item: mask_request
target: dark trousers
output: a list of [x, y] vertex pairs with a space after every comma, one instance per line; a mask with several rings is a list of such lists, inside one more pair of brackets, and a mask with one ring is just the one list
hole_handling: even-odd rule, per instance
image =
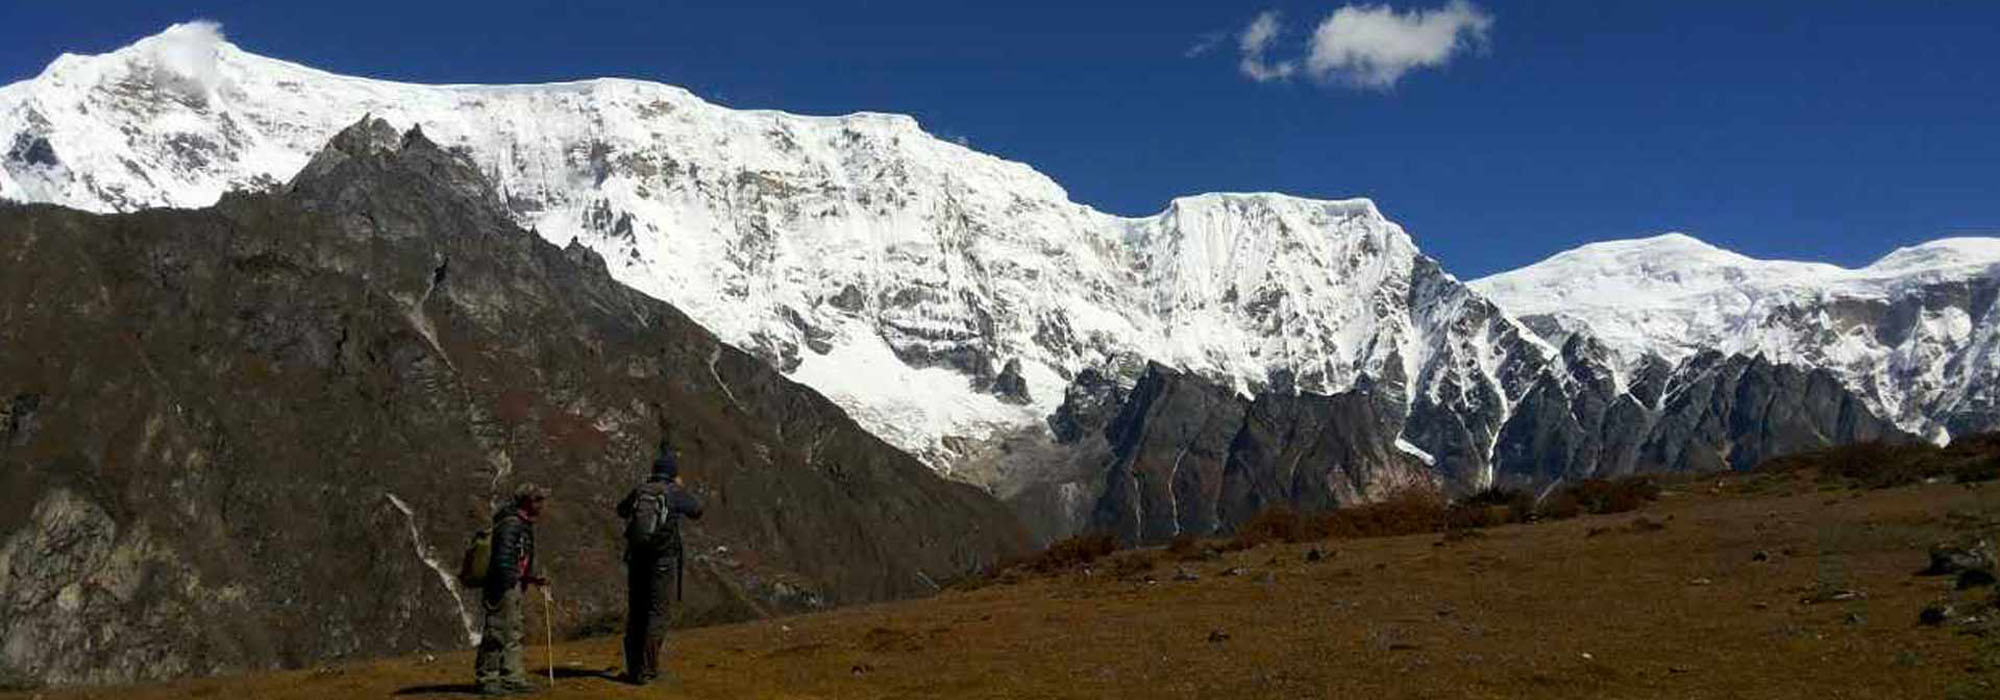
[[676, 592], [679, 560], [672, 556], [643, 556], [635, 552], [628, 564], [628, 612], [624, 643], [627, 674], [635, 680], [644, 681], [657, 677], [660, 670], [660, 657], [670, 618], [670, 605]]

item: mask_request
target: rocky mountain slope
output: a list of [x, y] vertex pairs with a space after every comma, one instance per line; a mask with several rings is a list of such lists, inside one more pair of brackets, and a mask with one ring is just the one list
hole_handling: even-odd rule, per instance
[[1621, 379], [1627, 380], [1655, 358], [1675, 363], [1706, 352], [1755, 356], [1773, 363], [1825, 369], [1875, 411], [1907, 430], [1936, 440], [2000, 427], [2000, 315], [1994, 314], [2000, 294], [2000, 238], [1947, 239], [1898, 250], [1865, 267], [1853, 270], [1820, 263], [1758, 260], [1717, 248], [1680, 233], [1651, 238], [1590, 244], [1521, 269], [1478, 280], [1471, 284], [1552, 341], [1581, 331], [1607, 346]]
[[[366, 113], [409, 127], [466, 158], [498, 188], [506, 216], [553, 243], [597, 253], [613, 278], [678, 307], [720, 337], [828, 396], [866, 429], [940, 470], [1008, 500], [1040, 539], [1101, 526], [1147, 541], [1186, 527], [1228, 529], [1245, 508], [1285, 500], [1309, 508], [1368, 498], [1393, 484], [1432, 483], [1457, 494], [1495, 484], [1542, 488], [1556, 480], [1642, 469], [1719, 468], [1791, 449], [1899, 433], [1874, 419], [1909, 412], [1834, 368], [1682, 353], [1631, 353], [1620, 339], [1554, 331], [1543, 313], [1522, 322], [1482, 291], [1451, 276], [1369, 200], [1319, 201], [1272, 194], [1207, 194], [1176, 199], [1155, 217], [1119, 218], [1071, 201], [1059, 185], [1034, 170], [926, 134], [908, 117], [865, 113], [829, 118], [723, 108], [674, 87], [617, 78], [537, 86], [414, 85], [336, 75], [242, 51], [208, 25], [190, 23], [101, 56], [61, 56], [36, 78], [0, 88], [0, 197], [103, 211], [204, 206], [231, 189], [264, 189], [300, 170], [321, 140]], [[1300, 469], [1268, 461], [1271, 451], [1317, 462]]]
[[931, 592], [949, 577], [988, 565], [1025, 544], [1015, 519], [987, 493], [949, 481], [860, 428], [834, 404], [719, 340], [674, 308], [614, 281], [600, 256], [577, 244], [561, 249], [512, 224], [511, 213], [472, 164], [424, 137], [369, 119], [341, 132], [286, 185], [267, 193], [225, 195], [213, 208], [98, 215], [47, 205], [0, 205], [0, 494], [0, 681], [98, 683], [300, 665], [331, 658], [461, 648], [473, 635], [472, 600], [447, 577], [465, 537], [484, 524], [494, 500], [522, 479], [553, 486], [555, 506], [538, 539], [564, 605], [558, 631], [604, 630], [623, 616], [614, 503], [640, 477], [659, 438], [671, 437], [711, 513], [687, 534], [695, 557], [687, 583], [687, 622], [739, 619]]

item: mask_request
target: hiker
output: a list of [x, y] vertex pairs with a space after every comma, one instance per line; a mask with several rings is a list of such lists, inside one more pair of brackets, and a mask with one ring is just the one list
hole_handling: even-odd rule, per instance
[[549, 495], [548, 489], [525, 482], [517, 488], [512, 499], [495, 513], [491, 530], [491, 555], [482, 587], [484, 630], [478, 647], [476, 673], [479, 692], [485, 696], [528, 693], [538, 690], [525, 673], [523, 644], [525, 631], [523, 597], [528, 586], [549, 583], [542, 577], [535, 554], [534, 525], [544, 512]]
[[683, 576], [684, 553], [679, 528], [680, 517], [699, 519], [703, 513], [701, 503], [682, 486], [674, 449], [663, 439], [647, 480], [631, 491], [617, 506], [617, 514], [626, 520], [626, 561], [628, 577], [628, 615], [624, 643], [627, 683], [646, 685], [660, 675], [660, 656], [669, 619], [670, 596], [678, 600]]

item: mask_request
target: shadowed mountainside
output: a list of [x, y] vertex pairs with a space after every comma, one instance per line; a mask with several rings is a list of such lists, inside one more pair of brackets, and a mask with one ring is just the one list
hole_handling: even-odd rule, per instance
[[938, 581], [990, 564], [1024, 545], [1019, 524], [987, 493], [945, 479], [859, 428], [832, 403], [716, 339], [674, 308], [612, 281], [600, 256], [576, 245], [561, 249], [512, 224], [493, 189], [461, 156], [368, 118], [339, 134], [288, 186], [270, 194], [230, 194], [213, 208], [102, 216], [42, 205], [0, 205], [0, 490], [10, 495], [0, 535], [0, 681], [101, 683], [308, 664], [322, 659], [459, 648], [473, 635], [472, 596], [447, 579], [466, 536], [484, 523], [496, 498], [524, 479], [552, 486], [556, 499], [538, 541], [560, 598], [562, 631], [602, 630], [622, 617], [620, 555], [612, 504], [637, 480], [663, 434], [679, 447], [687, 479], [711, 505], [708, 518], [691, 527], [686, 622], [721, 621], [928, 593]]

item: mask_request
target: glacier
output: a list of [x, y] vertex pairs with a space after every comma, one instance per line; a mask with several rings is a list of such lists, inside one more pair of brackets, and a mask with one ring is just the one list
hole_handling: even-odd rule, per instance
[[[1130, 379], [1148, 360], [1186, 369], [1244, 391], [1340, 392], [1365, 376], [1428, 386], [1451, 381], [1502, 407], [1520, 392], [1502, 385], [1503, 364], [1547, 361], [1551, 350], [1537, 341], [1495, 350], [1494, 337], [1527, 337], [1422, 255], [1406, 232], [1367, 200], [1320, 201], [1267, 193], [1201, 195], [1176, 199], [1155, 217], [1120, 218], [1074, 202], [1056, 182], [1032, 169], [929, 135], [910, 117], [869, 112], [829, 117], [720, 107], [677, 87], [620, 78], [537, 85], [418, 85], [342, 76], [240, 50], [209, 24], [182, 24], [107, 54], [61, 56], [35, 78], [0, 88], [0, 197], [105, 212], [209, 205], [229, 190], [271, 188], [296, 173], [319, 143], [364, 115], [374, 115], [467, 154], [497, 186], [518, 221], [559, 245], [574, 240], [602, 254], [618, 280], [678, 306], [729, 342], [754, 352], [838, 402], [870, 430], [946, 471], [965, 450], [963, 441], [1040, 429], [1077, 371], [1101, 366]], [[1441, 450], [1414, 435], [1408, 443], [1431, 455]]]

